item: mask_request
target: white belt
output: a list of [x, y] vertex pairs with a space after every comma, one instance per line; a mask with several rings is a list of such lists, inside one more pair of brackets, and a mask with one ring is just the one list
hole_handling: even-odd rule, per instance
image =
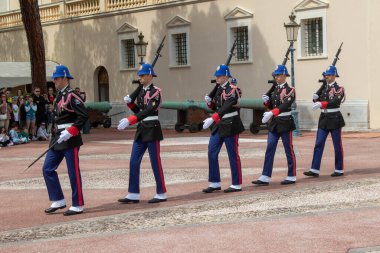
[[73, 123], [68, 123], [66, 124], [61, 124], [57, 125], [57, 129], [60, 130], [61, 129], [65, 129], [73, 125]]
[[159, 119], [158, 116], [149, 116], [145, 118], [142, 120], [145, 121], [158, 120]]
[[228, 118], [238, 115], [238, 112], [236, 111], [234, 112], [225, 114], [222, 118]]
[[281, 113], [277, 116], [290, 116], [291, 114], [291, 112], [284, 112], [282, 113]]
[[321, 109], [322, 114], [323, 113], [327, 113], [336, 112], [340, 111], [340, 108], [336, 108], [332, 109]]

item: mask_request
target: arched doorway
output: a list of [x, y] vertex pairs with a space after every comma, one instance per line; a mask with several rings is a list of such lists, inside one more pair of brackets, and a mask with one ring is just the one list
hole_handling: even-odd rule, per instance
[[98, 71], [98, 101], [102, 102], [103, 101], [110, 101], [109, 98], [109, 78], [107, 70], [103, 67], [100, 67]]

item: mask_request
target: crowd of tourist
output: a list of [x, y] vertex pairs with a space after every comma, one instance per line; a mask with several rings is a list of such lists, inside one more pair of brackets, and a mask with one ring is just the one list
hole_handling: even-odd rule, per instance
[[55, 91], [53, 87], [49, 87], [47, 93], [41, 95], [41, 88], [36, 87], [31, 94], [23, 94], [23, 90], [19, 89], [16, 94], [11, 94], [10, 90], [6, 88], [0, 89], [0, 94], [1, 98], [0, 103], [0, 126], [1, 130], [0, 137], [0, 147], [10, 146], [14, 145], [27, 143], [31, 141], [48, 141], [51, 135], [53, 118], [52, 120], [53, 103], [55, 98]]

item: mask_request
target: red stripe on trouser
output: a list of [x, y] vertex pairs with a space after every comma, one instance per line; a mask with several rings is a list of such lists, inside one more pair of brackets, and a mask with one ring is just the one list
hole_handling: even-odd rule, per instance
[[79, 169], [79, 162], [78, 151], [78, 147], [75, 147], [74, 150], [74, 158], [76, 178], [77, 184], [78, 198], [78, 202], [79, 206], [81, 206], [83, 205], [83, 201], [82, 190], [80, 174]]
[[241, 163], [240, 158], [238, 150], [238, 141], [239, 135], [235, 135], [235, 146], [236, 158], [238, 170], [238, 178], [239, 184], [242, 184], [242, 180]]
[[163, 193], [164, 192], [165, 194], [166, 190], [164, 178], [161, 162], [160, 153], [160, 145], [159, 141], [156, 141], [156, 153], [158, 164], [158, 166], [160, 177]]
[[340, 146], [342, 157], [342, 170], [344, 170], [344, 155], [343, 151], [342, 138], [341, 131], [342, 133], [342, 129], [341, 127], [339, 132], [340, 142]]
[[292, 157], [293, 163], [293, 176], [296, 176], [296, 161], [293, 148], [292, 141], [292, 131], [289, 132], [290, 144], [289, 142]]

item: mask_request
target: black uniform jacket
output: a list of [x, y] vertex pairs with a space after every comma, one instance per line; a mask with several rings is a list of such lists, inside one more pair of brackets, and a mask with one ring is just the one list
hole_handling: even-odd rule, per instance
[[[326, 84], [319, 94], [319, 98], [313, 102], [327, 102], [327, 109], [331, 109], [340, 108], [341, 103], [344, 102], [345, 96], [344, 88], [340, 86], [335, 82], [331, 86]], [[345, 126], [345, 122], [343, 117], [340, 111], [334, 112], [326, 112], [323, 108], [319, 119], [318, 128], [329, 130], [337, 129]]]
[[[295, 89], [291, 87], [286, 83], [280, 87], [280, 85], [276, 85], [275, 90], [269, 95], [270, 99], [265, 105], [268, 109], [272, 110], [277, 108], [279, 110], [279, 114], [286, 112], [291, 112], [291, 104], [295, 101], [296, 97], [295, 93]], [[296, 129], [295, 123], [291, 114], [287, 116], [274, 116], [271, 121], [268, 122], [268, 130], [272, 132], [276, 131], [280, 133], [292, 131]]]
[[59, 91], [55, 99], [53, 104], [54, 108], [53, 112], [54, 116], [53, 123], [54, 124], [53, 131], [53, 137], [51, 141], [51, 144], [57, 141], [59, 137], [61, 132], [65, 130], [67, 127], [61, 128], [58, 126], [65, 124], [71, 125], [77, 128], [79, 132], [78, 135], [72, 137], [66, 141], [55, 145], [54, 150], [62, 150], [80, 146], [83, 145], [81, 136], [80, 131], [88, 118], [87, 112], [84, 104], [79, 94], [76, 93], [73, 89], [68, 86], [61, 91]]
[[[211, 105], [208, 106], [217, 113], [218, 113], [220, 120], [217, 124], [213, 124], [211, 127], [212, 135], [218, 130], [221, 137], [226, 137], [242, 133], [244, 131], [244, 127], [241, 120], [239, 112], [238, 102], [239, 96], [239, 91], [236, 86], [232, 85], [228, 82], [223, 87], [217, 83], [216, 92], [212, 91], [209, 95], [212, 100]], [[226, 118], [222, 117], [227, 114], [237, 112], [238, 114], [234, 116]]]
[[160, 89], [152, 84], [151, 83], [146, 90], [140, 86], [135, 90], [137, 91], [140, 89], [136, 98], [131, 96], [133, 106], [128, 105], [130, 109], [134, 112], [138, 122], [137, 129], [135, 136], [135, 140], [140, 139], [144, 142], [147, 142], [159, 140], [163, 140], [163, 136], [161, 126], [159, 120], [150, 120], [144, 121], [147, 117], [152, 116], [158, 116], [158, 111], [161, 101], [161, 96]]

